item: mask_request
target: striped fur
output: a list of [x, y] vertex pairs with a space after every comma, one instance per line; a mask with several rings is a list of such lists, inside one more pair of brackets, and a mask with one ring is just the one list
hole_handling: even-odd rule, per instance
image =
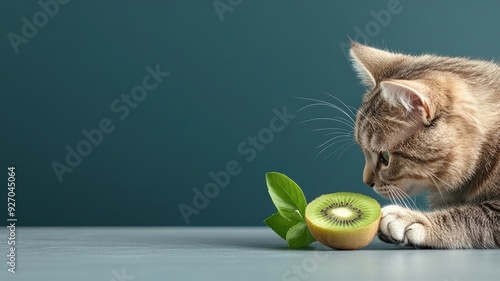
[[[465, 58], [456, 58], [431, 55], [407, 55], [376, 49], [353, 42], [350, 51], [354, 67], [367, 89], [357, 115], [355, 126], [355, 137], [364, 153], [366, 161], [362, 179], [379, 194], [394, 199], [402, 194], [410, 195], [428, 191], [430, 210], [424, 212], [396, 206], [384, 207], [379, 237], [388, 242], [420, 247], [443, 248], [500, 248], [500, 67], [496, 63]], [[386, 150], [391, 155], [387, 164], [382, 155]]]

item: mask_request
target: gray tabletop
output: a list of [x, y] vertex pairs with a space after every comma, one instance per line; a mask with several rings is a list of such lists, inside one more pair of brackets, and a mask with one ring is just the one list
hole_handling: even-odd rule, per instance
[[[367, 248], [355, 251], [338, 251], [328, 249], [317, 243], [308, 248], [300, 250], [287, 249], [285, 242], [268, 228], [174, 228], [170, 227], [158, 228], [17, 228], [17, 247], [16, 274], [9, 273], [4, 261], [0, 273], [0, 280], [43, 280], [86, 281], [103, 280], [107, 281], [174, 280], [358, 280], [432, 280], [441, 281], [486, 280], [500, 280], [500, 250], [428, 250], [404, 248], [383, 243], [376, 238]], [[3, 229], [0, 233], [2, 255], [6, 261], [7, 235]]]

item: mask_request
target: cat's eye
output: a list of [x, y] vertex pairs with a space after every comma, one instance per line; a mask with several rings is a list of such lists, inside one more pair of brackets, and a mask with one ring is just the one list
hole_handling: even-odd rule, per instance
[[379, 158], [380, 162], [386, 166], [388, 166], [390, 159], [390, 153], [387, 151], [383, 151], [382, 153], [381, 151]]

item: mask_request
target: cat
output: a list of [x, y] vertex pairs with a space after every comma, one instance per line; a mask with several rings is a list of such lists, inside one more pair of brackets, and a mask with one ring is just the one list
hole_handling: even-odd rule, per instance
[[380, 195], [391, 198], [398, 194], [414, 195], [424, 191], [428, 192], [429, 211], [419, 211], [396, 205], [385, 206], [382, 211], [378, 237], [385, 242], [421, 248], [455, 249], [460, 248], [500, 248], [500, 65], [486, 61], [430, 55], [407, 55], [383, 50], [352, 42], [350, 52], [352, 64], [362, 83], [367, 89], [355, 120], [355, 140], [360, 145], [366, 160], [363, 172], [363, 181]]

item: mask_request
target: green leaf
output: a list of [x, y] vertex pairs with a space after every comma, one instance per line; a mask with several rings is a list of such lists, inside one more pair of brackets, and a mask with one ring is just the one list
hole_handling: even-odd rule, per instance
[[316, 241], [312, 235], [311, 234], [305, 222], [300, 222], [295, 225], [289, 229], [286, 235], [286, 239], [289, 247], [292, 248], [298, 248], [306, 246], [310, 244], [315, 241]]
[[296, 224], [296, 223], [289, 220], [283, 217], [278, 213], [275, 213], [263, 221], [267, 225], [278, 234], [281, 238], [286, 239], [286, 235], [288, 230], [293, 226]]
[[275, 172], [266, 173], [266, 182], [270, 196], [278, 211], [263, 221], [281, 237], [286, 240], [289, 248], [298, 248], [306, 246], [315, 241], [308, 228], [305, 222], [305, 211], [307, 204], [306, 198], [298, 185], [292, 180], [283, 174]]
[[283, 174], [275, 172], [268, 172], [266, 175], [266, 182], [270, 196], [273, 202], [281, 216], [293, 222], [304, 222], [305, 210], [307, 204], [305, 196], [299, 186], [292, 180]]

